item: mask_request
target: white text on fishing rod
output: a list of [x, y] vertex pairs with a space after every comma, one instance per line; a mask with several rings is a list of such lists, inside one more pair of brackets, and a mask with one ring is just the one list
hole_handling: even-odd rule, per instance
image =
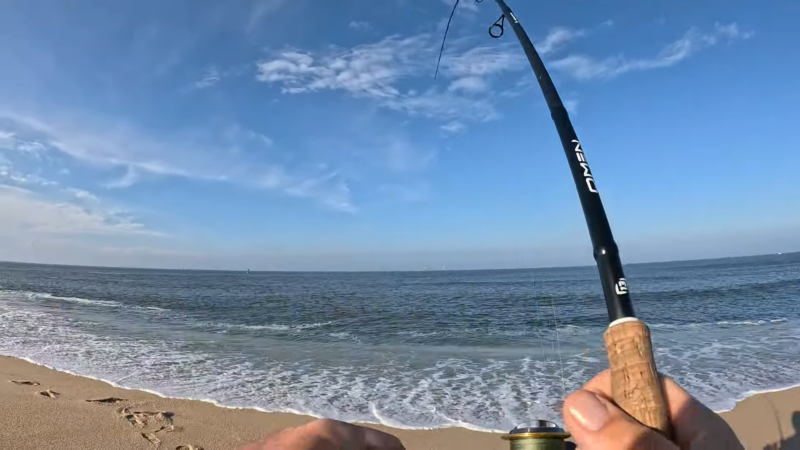
[[580, 146], [580, 142], [577, 140], [572, 140], [573, 143], [576, 143], [575, 152], [580, 165], [584, 170], [583, 176], [584, 176], [587, 186], [590, 192], [594, 193], [598, 193], [597, 188], [596, 190], [595, 182], [591, 173], [587, 162], [586, 161], [585, 156]]

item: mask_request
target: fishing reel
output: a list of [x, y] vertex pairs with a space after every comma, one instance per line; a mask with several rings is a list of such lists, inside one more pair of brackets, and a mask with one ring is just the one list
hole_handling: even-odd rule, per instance
[[575, 444], [566, 442], [566, 439], [571, 435], [554, 423], [546, 420], [537, 420], [530, 426], [520, 426], [516, 427], [507, 434], [500, 437], [510, 442], [510, 450], [560, 450], [575, 449]]

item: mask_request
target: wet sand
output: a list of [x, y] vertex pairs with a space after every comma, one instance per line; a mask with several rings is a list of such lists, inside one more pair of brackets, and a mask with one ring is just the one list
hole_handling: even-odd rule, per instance
[[[18, 450], [50, 448], [65, 450], [149, 450], [158, 449], [181, 450], [233, 450], [285, 428], [304, 424], [315, 419], [308, 416], [219, 407], [208, 402], [163, 398], [147, 392], [117, 388], [101, 381], [71, 375], [14, 358], [0, 357], [0, 448]], [[759, 394], [739, 402], [734, 410], [722, 414], [748, 449], [781, 449], [800, 450], [800, 387], [787, 390]], [[456, 428], [432, 430], [403, 430], [373, 426], [398, 436], [409, 450], [508, 450], [508, 444], [500, 439], [500, 434], [485, 433]]]

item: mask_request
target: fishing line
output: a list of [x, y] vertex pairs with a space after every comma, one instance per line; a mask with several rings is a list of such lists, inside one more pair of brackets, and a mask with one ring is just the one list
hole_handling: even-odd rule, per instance
[[[502, 37], [506, 17], [523, 50], [541, 90], [562, 145], [578, 195], [592, 244], [594, 257], [598, 270], [610, 324], [603, 335], [609, 361], [613, 400], [626, 412], [641, 423], [669, 438], [673, 435], [667, 405], [656, 366], [649, 327], [636, 317], [619, 253], [594, 177], [581, 144], [573, 127], [567, 110], [538, 52], [517, 18], [504, 0], [495, 0], [503, 15], [489, 29], [492, 38]], [[530, 447], [531, 441], [544, 444], [555, 436], [561, 442], [552, 442], [560, 447], [540, 447], [545, 448], [563, 448], [566, 435], [561, 428], [547, 427], [515, 428], [501, 438], [509, 441], [512, 449]], [[449, 26], [458, 4], [456, 0], [445, 33], [437, 63], [437, 75]], [[553, 300], [554, 316], [557, 314]], [[563, 368], [562, 364], [562, 390], [563, 386]]]
[[[609, 361], [613, 400], [626, 412], [641, 423], [670, 438], [672, 433], [665, 397], [660, 384], [652, 347], [649, 327], [635, 316], [627, 282], [614, 238], [593, 176], [566, 109], [536, 49], [514, 14], [504, 0], [495, 0], [503, 14], [489, 27], [488, 34], [495, 39], [503, 37], [506, 17], [529, 62], [540, 87], [559, 136], [575, 184], [590, 236], [609, 318], [609, 326], [603, 335]], [[516, 427], [501, 438], [509, 441], [511, 450], [534, 449], [566, 449], [564, 440], [570, 435], [551, 422], [536, 420], [537, 426], [527, 427]], [[553, 316], [555, 345], [554, 349], [558, 356], [558, 369], [562, 390], [562, 397], [566, 396], [563, 362], [560, 345], [555, 297], [551, 296]], [[460, 0], [456, 0], [447, 23], [440, 48], [434, 79], [437, 77], [448, 32]], [[585, 295], [579, 312], [585, 315], [586, 301]], [[533, 285], [538, 317], [541, 309]], [[484, 0], [475, 0], [476, 5]]]
[[[434, 81], [436, 79], [439, 71], [439, 68], [447, 35], [455, 12], [460, 0], [456, 0], [453, 7], [447, 23], [443, 38], [440, 49], [440, 52], [438, 57], [436, 69], [434, 77]], [[476, 3], [480, 3], [477, 0]]]
[[554, 322], [555, 340], [557, 349], [556, 350], [558, 356], [559, 364], [559, 373], [561, 381], [562, 393], [562, 398], [566, 398], [566, 391], [563, 373], [563, 365], [560, 348], [560, 344], [558, 332], [557, 312], [555, 304], [555, 299], [551, 297], [551, 305], [553, 310]]
[[[461, 0], [456, 0], [451, 11], [446, 27], [441, 44], [434, 76], [434, 80], [437, 78], [448, 32], [454, 15], [460, 1]], [[504, 35], [505, 15], [503, 14], [488, 28], [488, 33], [491, 37], [496, 39], [500, 38]], [[485, 0], [474, 0], [474, 4], [480, 4]]]

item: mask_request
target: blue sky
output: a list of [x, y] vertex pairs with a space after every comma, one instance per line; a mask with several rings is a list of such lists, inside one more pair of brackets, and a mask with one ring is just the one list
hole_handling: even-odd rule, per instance
[[[500, 12], [493, 0], [462, 2], [451, 27], [439, 77], [432, 79], [442, 34], [452, 3], [448, 0], [363, 0], [121, 1], [0, 0], [0, 259], [39, 262], [160, 267], [307, 270], [466, 268], [590, 264], [591, 251], [577, 196], [558, 137], [518, 42], [511, 32], [497, 41], [485, 33]], [[792, 21], [798, 11], [791, 1], [627, 2], [536, 2], [508, 0], [545, 60], [572, 116], [626, 262], [707, 257], [800, 250], [800, 189], [797, 182], [798, 146], [791, 134], [797, 123], [796, 45], [800, 35]]]

